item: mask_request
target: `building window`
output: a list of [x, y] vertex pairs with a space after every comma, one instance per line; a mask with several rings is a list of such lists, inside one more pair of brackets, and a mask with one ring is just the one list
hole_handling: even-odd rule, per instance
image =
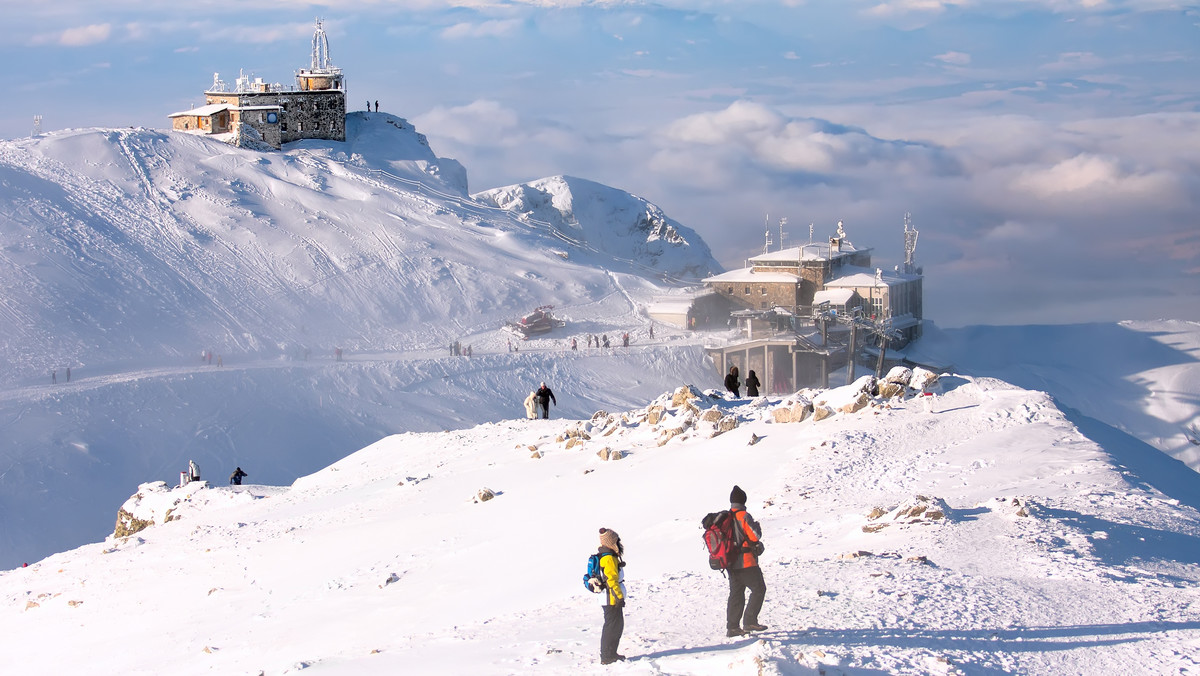
[[749, 295], [751, 291], [750, 290], [750, 286], [748, 285], [744, 287], [744, 295]]
[[734, 292], [734, 289], [732, 285], [731, 284], [728, 288], [728, 292], [731, 296]]
[[767, 294], [767, 289], [765, 286], [761, 288], [761, 295], [766, 296]]

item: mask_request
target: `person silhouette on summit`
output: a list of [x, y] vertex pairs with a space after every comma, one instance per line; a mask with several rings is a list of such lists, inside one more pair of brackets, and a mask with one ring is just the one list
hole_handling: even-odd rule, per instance
[[238, 466], [233, 473], [230, 478], [230, 484], [240, 486], [242, 483], [242, 478], [249, 476]]

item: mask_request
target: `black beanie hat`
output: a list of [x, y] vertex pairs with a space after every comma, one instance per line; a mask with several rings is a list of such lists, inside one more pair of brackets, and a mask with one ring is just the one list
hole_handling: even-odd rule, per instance
[[747, 495], [739, 486], [735, 485], [732, 490], [730, 496], [730, 502], [733, 504], [744, 504], [747, 500]]

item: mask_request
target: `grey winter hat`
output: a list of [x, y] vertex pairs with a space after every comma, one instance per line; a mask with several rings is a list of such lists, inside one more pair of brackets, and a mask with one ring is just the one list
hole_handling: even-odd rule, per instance
[[739, 486], [735, 485], [732, 490], [730, 496], [730, 500], [731, 504], [745, 504], [747, 500], [747, 495]]

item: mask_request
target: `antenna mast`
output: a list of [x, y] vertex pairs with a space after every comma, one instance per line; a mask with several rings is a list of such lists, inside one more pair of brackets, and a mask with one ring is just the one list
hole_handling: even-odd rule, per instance
[[811, 244], [813, 243], [814, 231], [814, 223], [810, 221], [809, 234], [808, 243]]
[[36, 137], [42, 135], [42, 115], [35, 115], [33, 119], [33, 129], [30, 137]]
[[779, 222], [779, 241], [780, 251], [784, 250], [785, 233], [783, 229], [787, 222], [787, 217], [782, 217]]
[[333, 68], [329, 49], [328, 39], [323, 28], [323, 22], [318, 17], [315, 21], [315, 30], [312, 42], [312, 50], [311, 67], [313, 71], [327, 70]]
[[914, 256], [919, 232], [911, 225], [911, 213], [905, 212], [904, 219], [905, 255], [904, 270], [906, 274], [913, 274], [915, 269], [914, 262]]
[[769, 213], [765, 217], [764, 249], [763, 254], [769, 253], [769, 247], [772, 243], [769, 220]]

